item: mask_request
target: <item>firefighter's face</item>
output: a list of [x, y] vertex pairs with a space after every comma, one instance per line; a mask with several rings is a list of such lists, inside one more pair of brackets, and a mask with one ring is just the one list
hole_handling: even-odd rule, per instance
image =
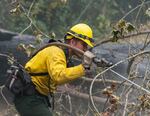
[[72, 43], [71, 41], [72, 46], [74, 46], [74, 47], [79, 49], [83, 51], [86, 51], [87, 49], [87, 44], [81, 40], [77, 39], [72, 39]]
[[[87, 49], [87, 44], [84, 42], [78, 39], [73, 39], [70, 41], [70, 45], [83, 51], [86, 51]], [[79, 53], [75, 51], [72, 51], [71, 49], [71, 54], [79, 56]]]

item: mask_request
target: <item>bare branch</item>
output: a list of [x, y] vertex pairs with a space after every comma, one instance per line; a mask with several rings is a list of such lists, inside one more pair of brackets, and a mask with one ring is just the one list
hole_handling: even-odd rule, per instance
[[[141, 35], [149, 34], [150, 32], [150, 30], [146, 30], [148, 31], [144, 31], [140, 32], [127, 35], [126, 35], [119, 39], [121, 39], [128, 38]], [[97, 45], [96, 43], [95, 47], [100, 45], [103, 44], [110, 42], [112, 42], [112, 38], [113, 39], [111, 36], [110, 38], [101, 40], [102, 41], [97, 42]]]
[[[93, 88], [93, 85], [95, 81], [101, 75], [108, 71], [109, 70], [121, 63], [122, 63], [137, 56], [136, 57], [143, 54], [147, 54], [147, 53], [150, 53], [150, 50], [147, 50], [147, 51], [143, 51], [136, 54], [127, 58], [116, 63], [117, 63], [107, 69], [96, 75], [94, 78], [90, 86], [90, 91], [89, 91], [89, 94], [90, 94], [90, 99], [96, 112], [100, 115], [98, 109], [96, 108], [95, 104], [94, 104], [93, 97], [92, 97], [92, 88]], [[150, 93], [149, 91], [146, 90], [147, 90], [142, 87], [136, 84], [136, 86], [138, 86], [140, 89], [142, 89], [148, 92], [148, 93]], [[132, 81], [128, 80], [127, 78], [126, 80], [128, 80], [128, 82], [130, 82], [135, 85], [135, 83], [132, 82]], [[125, 78], [124, 78], [125, 79]]]
[[128, 102], [128, 97], [132, 90], [132, 88], [129, 89], [131, 90], [128, 90], [127, 94], [125, 96], [126, 100], [125, 98], [125, 104], [123, 112], [123, 116], [125, 116], [126, 112], [126, 110]]
[[[104, 79], [106, 80], [100, 79], [96, 79], [95, 82], [100, 83], [104, 81], [106, 83], [118, 84], [122, 84], [122, 83], [123, 82], [114, 80]], [[84, 78], [80, 78], [88, 82], [92, 82], [94, 80], [90, 78], [82, 77]], [[127, 82], [125, 83], [123, 84], [125, 85], [130, 86], [131, 84]]]
[[[71, 89], [65, 86], [62, 86], [58, 88], [58, 92], [59, 91], [66, 93], [70, 93], [69, 94], [74, 96], [77, 97], [82, 98], [88, 100], [89, 100], [89, 95], [88, 94], [79, 92], [73, 89]], [[93, 96], [94, 101], [98, 103], [103, 103], [107, 100], [105, 98], [97, 97], [98, 96]]]

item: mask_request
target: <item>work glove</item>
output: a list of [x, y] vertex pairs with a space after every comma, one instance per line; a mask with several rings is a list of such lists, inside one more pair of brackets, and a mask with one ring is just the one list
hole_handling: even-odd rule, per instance
[[92, 52], [88, 51], [86, 51], [83, 56], [83, 60], [82, 63], [85, 69], [90, 69], [90, 67], [93, 61], [93, 59], [95, 56]]

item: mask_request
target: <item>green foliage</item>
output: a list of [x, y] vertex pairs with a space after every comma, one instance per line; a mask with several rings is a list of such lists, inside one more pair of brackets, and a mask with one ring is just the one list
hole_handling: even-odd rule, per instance
[[103, 37], [107, 36], [107, 35], [111, 30], [110, 23], [111, 23], [109, 19], [107, 18], [105, 18], [107, 17], [103, 15], [99, 15], [96, 20], [95, 23], [96, 26], [97, 24], [96, 30], [95, 28], [97, 35], [98, 36], [102, 37], [105, 36]]
[[123, 37], [123, 36], [129, 32], [131, 32], [135, 30], [135, 28], [131, 23], [124, 21], [126, 20], [121, 20], [113, 27], [112, 36], [113, 34], [112, 42], [117, 42], [118, 39]]
[[[90, 0], [75, 0], [77, 1], [71, 0], [36, 0], [33, 5], [31, 9], [30, 8], [31, 5], [33, 1], [29, 0], [23, 0], [19, 2], [15, 3], [15, 5], [9, 4], [10, 3], [5, 3], [4, 0], [2, 4], [6, 4], [11, 8], [7, 10], [7, 12], [4, 17], [7, 19], [6, 22], [2, 21], [4, 24], [8, 24], [8, 21], [10, 26], [8, 28], [4, 27], [2, 27], [13, 31], [15, 31], [20, 32], [26, 28], [30, 23], [30, 20], [24, 15], [29, 13], [29, 17], [33, 20], [32, 21], [40, 30], [49, 35], [50, 33], [54, 32], [56, 35], [56, 37], [63, 37], [65, 33], [69, 28], [71, 26], [75, 23], [77, 23], [82, 22], [90, 24], [96, 31], [95, 35], [100, 36], [106, 31], [108, 32], [110, 23], [110, 18], [103, 13], [114, 14], [114, 13], [110, 12], [106, 10], [108, 6], [109, 7], [113, 6], [114, 2], [109, 1], [111, 0], [101, 1], [93, 0], [93, 2], [90, 2]], [[27, 33], [31, 34], [36, 30], [34, 26], [32, 25], [29, 29], [24, 32]], [[99, 8], [99, 4], [103, 9], [104, 7], [104, 10], [100, 11]], [[75, 21], [78, 19], [80, 20], [77, 22]], [[29, 9], [32, 10], [28, 13]], [[105, 6], [102, 6], [104, 2]], [[5, 14], [1, 14], [2, 17]], [[10, 10], [11, 14], [8, 13]], [[83, 10], [85, 12], [82, 14]], [[2, 6], [0, 6], [1, 8], [2, 10]]]
[[[101, 37], [105, 37], [109, 35], [112, 29], [111, 24], [112, 26], [112, 22], [115, 22], [123, 16], [128, 11], [136, 6], [142, 2], [139, 0], [135, 1], [127, 0], [128, 1], [120, 0], [34, 0], [23, 0], [17, 1], [14, 3], [10, 3], [10, 1], [5, 0], [1, 0], [0, 3], [0, 22], [1, 28], [7, 29], [10, 30], [17, 32], [21, 32], [30, 25], [30, 21], [32, 20], [32, 23], [30, 27], [22, 33], [34, 34], [32, 33], [35, 31], [41, 31], [47, 35], [51, 35], [51, 33], [55, 33], [56, 38], [62, 38], [66, 32], [69, 28], [71, 26], [77, 23], [86, 23], [90, 25], [94, 30], [94, 36], [98, 38]], [[137, 11], [133, 13], [130, 17], [126, 17], [130, 20], [134, 20], [138, 10]], [[148, 8], [147, 8], [140, 13], [140, 17], [142, 13], [147, 15], [148, 16], [149, 16], [149, 12]], [[132, 31], [133, 27], [129, 23], [127, 28], [128, 32]], [[118, 32], [114, 30], [115, 35], [116, 34], [120, 34]]]

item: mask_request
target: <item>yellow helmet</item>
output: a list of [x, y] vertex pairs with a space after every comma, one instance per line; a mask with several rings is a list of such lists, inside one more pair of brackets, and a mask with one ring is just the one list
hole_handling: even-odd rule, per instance
[[77, 24], [70, 29], [67, 33], [66, 39], [71, 39], [72, 37], [70, 36], [72, 36], [79, 39], [83, 41], [88, 45], [91, 47], [93, 47], [94, 46], [93, 33], [91, 28], [86, 24], [80, 23], [81, 24]]

